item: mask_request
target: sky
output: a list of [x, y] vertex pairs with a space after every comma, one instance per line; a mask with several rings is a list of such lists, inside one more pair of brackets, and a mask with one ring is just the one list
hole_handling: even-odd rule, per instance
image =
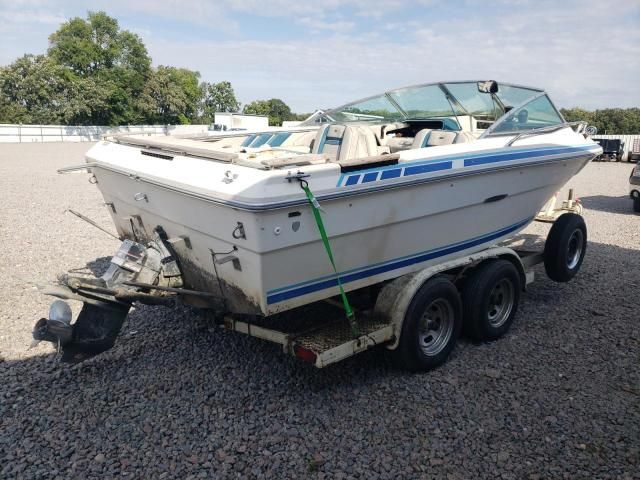
[[104, 11], [118, 19], [120, 26], [140, 35], [146, 45], [155, 65], [169, 65], [198, 70], [203, 81], [230, 81], [243, 105], [255, 99], [280, 98], [299, 113], [335, 106], [396, 87], [437, 81], [489, 79], [544, 88], [559, 107], [605, 108], [610, 107], [640, 107], [640, 0], [595, 1], [591, 0], [438, 0], [231, 0], [217, 1], [193, 0], [54, 0], [0, 0], [0, 65], [8, 64], [25, 53], [45, 53], [49, 36], [63, 21], [76, 16], [86, 17], [87, 9]]

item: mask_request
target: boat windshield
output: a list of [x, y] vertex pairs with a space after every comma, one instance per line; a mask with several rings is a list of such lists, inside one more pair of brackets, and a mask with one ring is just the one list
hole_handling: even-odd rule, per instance
[[564, 123], [564, 119], [549, 99], [546, 94], [540, 93], [535, 97], [516, 108], [510, 110], [487, 130], [486, 134], [508, 134], [548, 127]]
[[[498, 84], [491, 82], [468, 81], [428, 84], [391, 90], [382, 94], [347, 104], [323, 113], [323, 121], [342, 123], [349, 122], [370, 122], [381, 123], [430, 119], [444, 120], [446, 125], [454, 125], [450, 129], [481, 130], [486, 129], [512, 109], [536, 97], [543, 90], [506, 84]], [[490, 89], [486, 84], [493, 84], [494, 89]], [[317, 117], [310, 123], [319, 123]]]
[[364, 121], [377, 122], [392, 122], [404, 120], [406, 118], [403, 112], [393, 104], [386, 94], [372, 97], [359, 101], [345, 105], [336, 109], [327, 111], [325, 114], [330, 121], [343, 123], [344, 122], [360, 122]]

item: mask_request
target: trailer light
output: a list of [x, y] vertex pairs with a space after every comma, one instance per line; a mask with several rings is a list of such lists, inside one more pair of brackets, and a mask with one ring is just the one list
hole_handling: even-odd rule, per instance
[[51, 305], [49, 311], [49, 320], [55, 321], [69, 325], [71, 321], [72, 314], [70, 306], [65, 302], [61, 300], [55, 300]]
[[316, 362], [317, 357], [316, 353], [297, 344], [294, 348], [294, 352], [295, 356], [304, 361], [312, 364]]

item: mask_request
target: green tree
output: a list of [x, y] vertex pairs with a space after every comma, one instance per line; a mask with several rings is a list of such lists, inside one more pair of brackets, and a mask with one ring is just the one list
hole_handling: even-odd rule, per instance
[[281, 99], [270, 99], [268, 100], [256, 100], [245, 106], [243, 112], [247, 114], [262, 115], [269, 117], [269, 124], [273, 126], [281, 126], [283, 121], [287, 120], [291, 120], [295, 118], [291, 111], [290, 107], [285, 104]]
[[140, 38], [136, 35], [126, 30], [120, 30], [117, 20], [109, 16], [104, 12], [89, 12], [87, 20], [77, 17], [63, 23], [61, 27], [49, 37], [50, 45], [48, 53], [52, 58], [62, 65], [71, 68], [77, 75], [87, 75], [116, 67], [120, 67], [143, 75], [149, 70], [151, 62], [146, 49]]
[[293, 113], [292, 116], [291, 120], [299, 121], [303, 121], [305, 120], [313, 114], [313, 112], [311, 113]]
[[577, 107], [569, 109], [561, 109], [561, 113], [567, 121], [585, 121], [597, 128], [600, 134], [636, 134], [640, 133], [640, 108], [629, 108], [625, 109], [619, 108], [613, 108], [590, 111]]
[[230, 82], [226, 81], [222, 81], [217, 83], [203, 83], [202, 87], [204, 95], [203, 106], [203, 119], [208, 122], [213, 121], [216, 112], [237, 112], [240, 108], [240, 104], [237, 99], [233, 88]]
[[165, 124], [178, 123], [183, 124], [188, 123], [196, 117], [202, 93], [199, 83], [199, 73], [190, 70], [164, 66], [159, 66], [156, 70], [152, 70], [146, 83], [138, 102], [138, 109], [150, 123], [160, 123]]
[[640, 133], [640, 109], [636, 108], [624, 109], [616, 108], [596, 110], [594, 113], [594, 123], [600, 133], [619, 134], [629, 134]]
[[566, 121], [570, 122], [577, 121], [585, 121], [589, 123], [589, 124], [593, 124], [594, 118], [593, 112], [588, 111], [581, 108], [575, 107], [577, 108], [564, 109], [560, 109], [561, 114], [562, 114]]
[[[136, 99], [141, 94], [150, 72], [151, 60], [144, 45], [138, 36], [126, 30], [120, 30], [117, 20], [102, 12], [90, 12], [86, 20], [78, 17], [65, 22], [57, 31], [50, 36], [50, 46], [48, 53], [51, 59], [69, 70], [69, 81], [92, 79], [90, 85], [98, 89], [101, 98], [107, 98], [107, 108], [95, 108], [90, 104], [88, 117], [80, 119], [80, 123], [105, 124], [114, 125], [139, 120], [141, 115], [135, 110]], [[91, 102], [91, 98], [86, 99]]]
[[85, 117], [90, 113], [86, 97], [90, 95], [94, 105], [103, 105], [103, 99], [92, 82], [76, 78], [49, 57], [42, 55], [24, 55], [13, 63], [0, 69], [0, 123], [73, 123]]

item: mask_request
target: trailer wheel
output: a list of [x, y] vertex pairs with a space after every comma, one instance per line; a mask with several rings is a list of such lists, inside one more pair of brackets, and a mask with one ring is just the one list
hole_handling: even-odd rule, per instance
[[410, 371], [425, 371], [430, 370], [444, 363], [454, 347], [462, 327], [462, 308], [460, 296], [454, 284], [443, 277], [433, 277], [425, 282], [414, 295], [405, 314], [398, 347], [392, 352], [397, 365]]
[[557, 282], [567, 282], [573, 278], [579, 270], [583, 261], [587, 245], [587, 230], [583, 218], [579, 215], [571, 213], [565, 213], [556, 220], [551, 228], [545, 243], [544, 254], [544, 263], [546, 272], [549, 278]]
[[519, 272], [510, 260], [496, 259], [482, 264], [471, 276], [464, 287], [462, 294], [464, 323], [463, 327], [465, 334], [478, 341], [490, 341], [498, 339], [507, 332], [514, 320], [519, 302], [521, 287], [521, 281]]

